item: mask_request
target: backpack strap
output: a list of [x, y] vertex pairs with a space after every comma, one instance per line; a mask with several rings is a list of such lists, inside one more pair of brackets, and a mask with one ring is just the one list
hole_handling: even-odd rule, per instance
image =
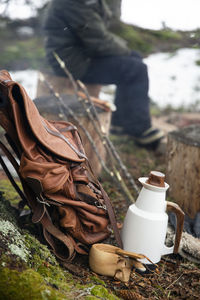
[[[48, 204], [42, 196], [43, 190], [40, 180], [30, 177], [26, 179], [27, 186], [26, 184], [28, 198], [34, 204], [33, 209], [33, 215], [32, 219], [33, 223], [41, 223], [43, 227], [43, 233], [45, 238], [52, 248], [57, 257], [63, 261], [72, 261], [76, 254], [75, 249], [79, 253], [84, 254], [88, 254], [85, 250], [75, 242], [71, 236], [66, 233], [64, 233], [60, 230], [54, 225], [48, 212], [47, 206], [51, 206]], [[67, 249], [63, 249], [63, 244]], [[61, 245], [62, 242], [62, 247]]]
[[[27, 203], [27, 199], [24, 194], [15, 181], [11, 173], [5, 163], [1, 155], [0, 156], [0, 163], [2, 166], [2, 167], [11, 183], [19, 195], [23, 202]], [[5, 145], [0, 141], [0, 147], [1, 149], [12, 165], [17, 173], [20, 179], [19, 170], [19, 166], [15, 158], [14, 157]]]
[[100, 183], [99, 184], [100, 188], [106, 205], [109, 217], [113, 230], [115, 238], [117, 242], [117, 243], [122, 250], [123, 248], [123, 246], [121, 238], [119, 233], [119, 229], [118, 229], [116, 220], [115, 216], [114, 211], [109, 198], [107, 194], [103, 188], [102, 187]]
[[5, 111], [0, 111], [0, 125], [5, 131], [5, 136], [7, 141], [18, 158], [20, 159], [20, 154], [22, 151], [19, 140], [17, 135], [15, 126], [14, 126], [12, 121], [7, 117], [7, 112]]
[[[55, 253], [58, 258], [64, 261], [72, 261], [76, 254], [75, 249], [75, 244], [74, 240], [70, 236], [65, 233], [61, 232], [58, 228], [54, 226], [47, 211], [47, 209], [44, 215], [40, 221], [43, 227], [43, 233], [45, 238], [48, 242], [52, 248], [54, 253]], [[61, 247], [61, 243], [67, 248], [68, 253], [66, 253], [67, 251], [63, 251], [62, 245]], [[66, 254], [62, 255], [63, 252]]]
[[[84, 153], [75, 148], [65, 136], [59, 131], [55, 131], [51, 129], [46, 125], [44, 121], [43, 120], [43, 125], [47, 132], [54, 136], [58, 137], [66, 142], [75, 153], [81, 158], [87, 159], [87, 158]], [[76, 130], [73, 128], [69, 129], [72, 130]]]

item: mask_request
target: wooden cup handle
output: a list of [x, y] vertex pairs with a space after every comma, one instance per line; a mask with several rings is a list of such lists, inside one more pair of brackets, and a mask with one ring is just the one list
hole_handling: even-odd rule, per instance
[[136, 260], [139, 259], [147, 259], [150, 263], [154, 264], [153, 263], [146, 255], [136, 253], [123, 250], [124, 249], [116, 248], [118, 249], [114, 252], [117, 254], [130, 257], [131, 258]]
[[167, 201], [167, 211], [170, 211], [175, 213], [177, 221], [175, 242], [174, 247], [174, 253], [177, 254], [178, 252], [179, 247], [183, 230], [184, 220], [185, 213], [182, 210], [179, 206], [178, 204], [171, 202]]

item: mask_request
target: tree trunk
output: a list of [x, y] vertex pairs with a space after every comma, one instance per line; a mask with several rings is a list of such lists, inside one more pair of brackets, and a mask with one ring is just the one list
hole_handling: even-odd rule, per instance
[[168, 136], [167, 151], [167, 160], [168, 164], [167, 171], [167, 181], [170, 186], [169, 192], [171, 197], [173, 197], [175, 201], [183, 210], [186, 214], [192, 218], [194, 218], [197, 212], [200, 211], [200, 125], [191, 125], [180, 130], [171, 132]]

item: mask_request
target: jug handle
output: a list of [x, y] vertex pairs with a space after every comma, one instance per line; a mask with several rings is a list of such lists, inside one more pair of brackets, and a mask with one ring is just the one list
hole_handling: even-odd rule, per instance
[[177, 221], [175, 241], [174, 245], [174, 249], [173, 253], [177, 254], [178, 252], [179, 247], [183, 230], [184, 221], [184, 217], [185, 215], [181, 208], [180, 208], [178, 204], [171, 202], [167, 201], [167, 211], [170, 211], [175, 213]]

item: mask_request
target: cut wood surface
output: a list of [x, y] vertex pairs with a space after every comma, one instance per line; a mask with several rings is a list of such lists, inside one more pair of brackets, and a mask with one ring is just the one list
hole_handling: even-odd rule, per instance
[[192, 218], [195, 218], [196, 213], [200, 211], [200, 124], [195, 124], [172, 132], [168, 133], [167, 154], [167, 181], [170, 185], [169, 192], [175, 201], [183, 210], [186, 214]]

